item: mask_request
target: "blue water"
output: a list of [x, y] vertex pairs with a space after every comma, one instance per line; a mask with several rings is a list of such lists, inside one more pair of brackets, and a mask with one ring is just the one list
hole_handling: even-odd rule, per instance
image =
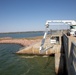
[[43, 36], [44, 34], [44, 32], [25, 32], [23, 33], [0, 33], [0, 38], [4, 37], [8, 37], [17, 38], [26, 38], [39, 36]]
[[[34, 56], [20, 55], [15, 54], [22, 46], [21, 45], [13, 44], [0, 44], [0, 75], [55, 75], [55, 63], [54, 65], [55, 61], [53, 60], [55, 60], [53, 56], [46, 57], [38, 56]], [[37, 33], [39, 32], [34, 33], [30, 32], [32, 33], [24, 33], [16, 34], [18, 33], [10, 34], [0, 34], [0, 37], [7, 37], [20, 38], [24, 38], [28, 37], [29, 39], [29, 37], [42, 36], [43, 35], [43, 31], [42, 33]]]

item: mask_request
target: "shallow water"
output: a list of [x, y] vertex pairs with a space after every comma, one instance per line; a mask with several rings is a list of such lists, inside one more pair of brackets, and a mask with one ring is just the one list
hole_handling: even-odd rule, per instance
[[20, 49], [18, 48], [22, 48], [21, 47], [20, 45], [12, 44], [0, 44], [0, 75], [55, 75], [55, 70], [54, 66], [55, 68], [54, 61], [55, 63], [54, 58], [53, 56], [49, 57], [34, 56], [29, 56], [21, 55], [17, 55], [14, 53]]

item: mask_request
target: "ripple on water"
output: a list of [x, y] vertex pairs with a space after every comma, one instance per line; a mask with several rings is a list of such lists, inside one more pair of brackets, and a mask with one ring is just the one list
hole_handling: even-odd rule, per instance
[[47, 57], [43, 56], [45, 57], [37, 56], [32, 56], [18, 55], [17, 55], [13, 53], [19, 50], [20, 47], [21, 49], [21, 46], [19, 45], [14, 44], [16, 45], [13, 44], [0, 44], [0, 75], [51, 75], [49, 74], [54, 75], [55, 75], [54, 66], [54, 57]]

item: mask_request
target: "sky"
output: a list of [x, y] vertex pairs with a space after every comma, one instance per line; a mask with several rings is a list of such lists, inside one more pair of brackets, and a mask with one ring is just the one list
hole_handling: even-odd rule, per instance
[[[45, 30], [45, 22], [48, 20], [76, 20], [76, 0], [0, 0], [0, 32], [18, 32], [22, 31], [20, 32], [25, 31], [40, 31]], [[60, 26], [57, 28], [61, 28]], [[56, 26], [55, 27], [56, 29]]]

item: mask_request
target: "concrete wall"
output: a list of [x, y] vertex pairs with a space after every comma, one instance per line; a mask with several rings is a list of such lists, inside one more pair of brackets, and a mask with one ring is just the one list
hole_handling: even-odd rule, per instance
[[70, 64], [71, 64], [70, 69], [70, 75], [76, 75], [76, 43], [72, 42], [71, 46], [71, 50], [69, 58]]
[[68, 36], [64, 34], [63, 37], [63, 43], [65, 54], [66, 61], [66, 65], [68, 73], [68, 75], [76, 75], [76, 43], [73, 42], [76, 42], [76, 37], [70, 36]]

